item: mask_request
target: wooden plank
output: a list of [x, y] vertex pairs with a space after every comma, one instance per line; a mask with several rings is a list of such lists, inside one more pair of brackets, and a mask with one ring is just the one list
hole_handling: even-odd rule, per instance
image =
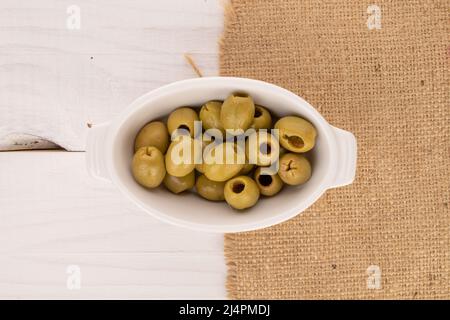
[[[87, 123], [98, 123], [109, 120], [139, 96], [162, 85], [178, 80], [197, 77], [182, 55], [189, 52], [205, 76], [217, 75], [218, 43], [223, 24], [223, 12], [218, 0], [127, 0], [75, 0], [40, 0], [38, 5], [30, 0], [2, 0], [0, 4], [0, 45], [2, 49], [0, 55], [0, 139], [9, 134], [26, 133], [51, 141], [69, 150], [84, 150]], [[73, 18], [77, 16], [73, 6], [79, 10], [80, 29], [74, 28]]]
[[[225, 269], [223, 253], [223, 236], [192, 231], [165, 224], [147, 215], [123, 197], [110, 183], [94, 180], [85, 171], [83, 152], [44, 151], [0, 152], [0, 252], [0, 298], [225, 298]], [[66, 285], [67, 277], [66, 270], [69, 265], [79, 266], [82, 277], [80, 290], [69, 290]]]

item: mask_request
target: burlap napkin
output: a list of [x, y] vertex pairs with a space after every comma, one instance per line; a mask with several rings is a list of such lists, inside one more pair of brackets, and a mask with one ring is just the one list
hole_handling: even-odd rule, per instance
[[[256, 232], [226, 235], [225, 250], [229, 271], [227, 287], [231, 298], [399, 298], [403, 299], [450, 298], [450, 225], [449, 204], [450, 174], [450, 96], [449, 63], [450, 59], [449, 18], [450, 3], [446, 1], [329, 1], [285, 0], [249, 1], [235, 0], [227, 8], [225, 30], [221, 45], [221, 75], [238, 76], [260, 79], [278, 84], [302, 96], [318, 109], [331, 124], [354, 133], [358, 140], [358, 166], [357, 179], [353, 185], [329, 191], [311, 208], [287, 223]], [[378, 10], [370, 4], [376, 4], [381, 11], [381, 21]]]

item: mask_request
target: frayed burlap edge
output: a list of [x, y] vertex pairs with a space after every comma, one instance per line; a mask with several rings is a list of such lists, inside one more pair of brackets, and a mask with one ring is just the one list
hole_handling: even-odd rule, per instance
[[236, 263], [233, 261], [234, 253], [234, 234], [225, 234], [224, 239], [224, 253], [227, 269], [226, 287], [227, 295], [228, 299], [235, 299], [237, 298], [231, 294], [236, 291], [236, 287], [237, 273], [238, 272]]

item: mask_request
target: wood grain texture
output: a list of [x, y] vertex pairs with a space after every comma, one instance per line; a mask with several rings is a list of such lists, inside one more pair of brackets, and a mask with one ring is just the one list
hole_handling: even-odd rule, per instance
[[[222, 9], [217, 0], [93, 0], [42, 0], [38, 2], [23, 0], [2, 0], [0, 4], [0, 81], [0, 138], [13, 133], [24, 133], [34, 135], [53, 142], [69, 150], [83, 150], [87, 127], [87, 123], [99, 123], [109, 120], [140, 95], [167, 83], [197, 76], [184, 59], [183, 54], [189, 52], [205, 76], [217, 75], [218, 46], [217, 42], [222, 30], [223, 19]], [[67, 21], [73, 17], [73, 12], [67, 9], [74, 4], [80, 9], [80, 29], [67, 29]]]
[[[86, 174], [84, 163], [84, 152], [44, 151], [0, 152], [0, 278], [0, 298], [102, 298], [170, 299], [183, 298], [191, 299], [201, 298], [208, 299], [225, 298], [225, 266], [223, 254], [223, 236], [186, 230], [163, 223], [149, 216], [129, 202], [110, 183], [94, 180]], [[68, 278], [67, 269], [71, 265], [78, 265], [81, 271], [81, 289], [69, 290], [66, 284]]]
[[49, 141], [39, 137], [21, 133], [23, 134], [9, 134], [0, 138], [0, 151], [26, 150], [47, 149], [60, 149], [59, 146]]

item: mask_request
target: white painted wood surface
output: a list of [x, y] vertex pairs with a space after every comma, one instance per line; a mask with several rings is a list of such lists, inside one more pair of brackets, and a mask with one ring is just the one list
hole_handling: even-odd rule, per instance
[[[14, 149], [14, 144], [35, 140], [21, 134], [35, 135], [40, 146], [46, 138], [69, 150], [83, 150], [87, 124], [108, 121], [141, 94], [167, 83], [196, 76], [183, 57], [183, 53], [190, 53], [205, 76], [217, 74], [217, 42], [223, 26], [222, 8], [218, 0], [38, 0], [1, 0], [0, 6], [0, 149]], [[84, 152], [28, 151], [24, 152], [0, 152], [0, 298], [113, 298], [208, 299], [225, 298], [225, 280], [226, 270], [223, 254], [223, 236], [185, 230], [162, 223], [148, 216], [126, 200], [111, 184], [91, 179], [85, 171]], [[81, 273], [81, 286], [79, 290], [68, 290], [66, 269], [71, 265], [79, 266]], [[77, 5], [81, 11], [81, 30], [66, 29], [69, 5]]]
[[[42, 0], [35, 1], [22, 0], [1, 0], [0, 6], [0, 139], [11, 133], [26, 133], [47, 139], [69, 150], [84, 150], [84, 145], [87, 123], [98, 123], [109, 120], [140, 95], [167, 83], [197, 76], [183, 58], [183, 53], [190, 53], [205, 76], [217, 75], [218, 41], [223, 25], [223, 10], [218, 0]], [[77, 17], [73, 6], [79, 9], [80, 29], [74, 29], [73, 17]]]
[[0, 138], [0, 151], [15, 150], [25, 150], [48, 149], [60, 149], [60, 147], [50, 141], [32, 135], [21, 133], [11, 133], [13, 134], [8, 134]]
[[[110, 183], [94, 180], [84, 170], [84, 152], [44, 151], [29, 151], [25, 152], [0, 152], [0, 298], [148, 298], [152, 299], [199, 298], [210, 299], [225, 298], [225, 279], [226, 271], [223, 253], [223, 236], [186, 230], [161, 222], [149, 216], [129, 202]], [[66, 284], [68, 277], [66, 270], [69, 265], [78, 265], [81, 271], [81, 289], [69, 290]]]

